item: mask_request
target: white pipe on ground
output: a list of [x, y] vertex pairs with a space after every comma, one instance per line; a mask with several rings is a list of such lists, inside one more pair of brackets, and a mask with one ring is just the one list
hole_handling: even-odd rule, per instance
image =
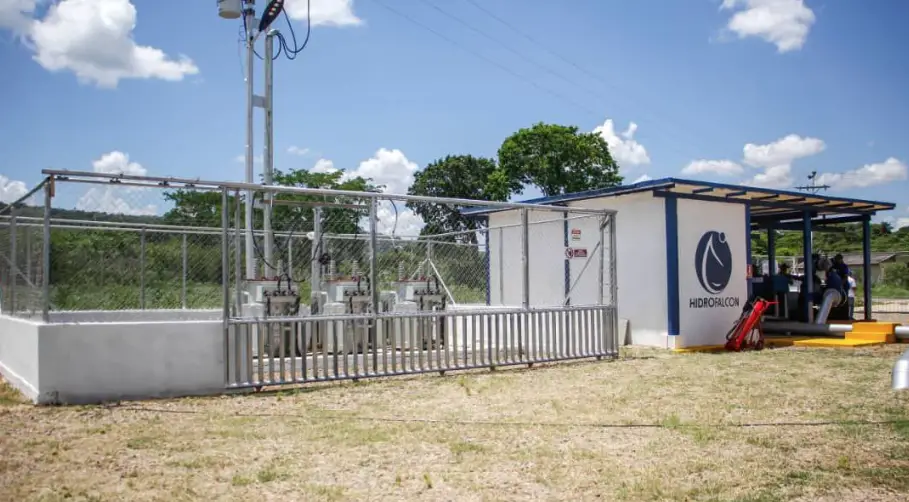
[[895, 335], [897, 339], [904, 340], [909, 340], [909, 326], [896, 326], [895, 329]]
[[761, 327], [765, 333], [786, 333], [812, 335], [843, 336], [853, 330], [852, 325], [846, 324], [813, 324], [794, 322], [764, 322]]

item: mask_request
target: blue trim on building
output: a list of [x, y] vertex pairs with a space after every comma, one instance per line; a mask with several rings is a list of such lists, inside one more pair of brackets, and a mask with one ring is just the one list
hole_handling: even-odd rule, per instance
[[[564, 260], [564, 294], [566, 298], [569, 293], [571, 285], [571, 275], [570, 260], [566, 257]], [[563, 213], [564, 241], [564, 246], [566, 250], [569, 246], [569, 232], [568, 213]], [[567, 304], [571, 304], [570, 297]]]
[[[753, 262], [752, 254], [751, 227], [751, 208], [749, 204], [745, 204], [745, 224], [746, 252], [746, 267], [751, 267]], [[750, 277], [747, 278], [747, 298], [751, 299], [753, 292], [753, 286]], [[752, 275], [754, 272], [752, 269]]]
[[872, 305], [871, 271], [871, 220], [869, 215], [865, 219], [862, 223], [863, 233], [863, 280], [864, 320], [869, 321], [873, 320]]
[[664, 202], [665, 211], [667, 266], [667, 292], [668, 312], [667, 327], [669, 336], [678, 336], [680, 331], [680, 300], [679, 275], [678, 215], [678, 199], [674, 197], [665, 197]]
[[806, 295], [806, 300], [803, 305], [803, 315], [806, 322], [813, 322], [812, 297], [814, 286], [814, 281], [810, 279], [815, 274], [814, 265], [812, 258], [813, 250], [812, 233], [812, 222], [810, 213], [806, 211], [803, 217], [803, 267], [804, 275], [806, 280], [803, 282]]
[[[547, 197], [541, 197], [520, 202], [541, 205], [644, 192], [654, 192], [663, 195], [674, 194], [681, 197], [717, 202], [740, 203], [750, 203], [756, 206], [779, 207], [787, 207], [795, 211], [812, 210], [848, 214], [873, 214], [878, 211], [894, 209], [895, 204], [891, 203], [850, 198], [824, 196], [815, 194], [807, 195], [803, 192], [717, 183], [671, 177], [630, 184]], [[474, 215], [506, 210], [498, 208], [473, 207], [462, 210], [462, 214]]]

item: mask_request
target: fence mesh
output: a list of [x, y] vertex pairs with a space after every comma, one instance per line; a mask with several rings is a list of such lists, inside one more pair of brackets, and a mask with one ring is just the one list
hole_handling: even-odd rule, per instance
[[0, 280], [3, 286], [0, 301], [3, 313], [25, 317], [29, 317], [42, 313], [44, 304], [43, 291], [44, 274], [44, 248], [43, 221], [45, 192], [43, 183], [26, 196], [3, 207], [0, 211]]

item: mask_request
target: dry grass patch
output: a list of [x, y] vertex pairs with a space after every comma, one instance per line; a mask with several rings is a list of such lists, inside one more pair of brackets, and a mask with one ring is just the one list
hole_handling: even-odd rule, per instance
[[622, 361], [569, 364], [524, 370], [510, 370], [319, 385], [263, 394], [131, 403], [113, 407], [36, 408], [22, 403], [8, 388], [0, 392], [0, 500], [175, 500], [264, 498], [274, 500], [707, 500], [740, 501], [819, 500], [907, 500], [909, 492], [909, 404], [889, 390], [889, 371], [902, 346], [858, 350], [779, 349], [747, 354], [676, 354], [638, 349], [629, 351]]

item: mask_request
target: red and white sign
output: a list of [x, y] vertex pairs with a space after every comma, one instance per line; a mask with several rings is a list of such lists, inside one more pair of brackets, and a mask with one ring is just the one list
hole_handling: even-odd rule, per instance
[[587, 258], [588, 253], [586, 248], [572, 248], [568, 247], [570, 248], [566, 248], [565, 254], [567, 259], [576, 258]]
[[573, 228], [572, 230], [571, 228], [571, 240], [574, 241], [579, 241], [581, 238], [581, 229], [577, 228]]

